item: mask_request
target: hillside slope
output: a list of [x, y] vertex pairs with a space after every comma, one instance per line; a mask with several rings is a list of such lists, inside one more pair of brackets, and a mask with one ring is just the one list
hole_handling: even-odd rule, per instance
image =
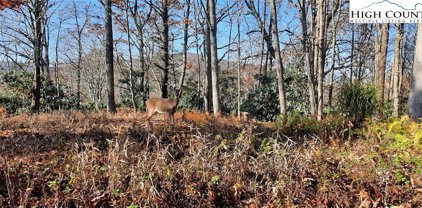
[[162, 122], [159, 116], [154, 118], [154, 129], [147, 128], [144, 120], [145, 114], [120, 110], [119, 114], [69, 112], [19, 116], [2, 119], [0, 125], [0, 207], [36, 207], [57, 205], [61, 207], [220, 207], [336, 207], [377, 207], [393, 205], [407, 207], [422, 207], [421, 151], [420, 140], [422, 127], [407, 118], [383, 122], [368, 122], [365, 128], [352, 130], [352, 126], [347, 122], [335, 117], [328, 118], [321, 123], [305, 118], [291, 118], [282, 124], [252, 122], [242, 122], [234, 118], [216, 118], [198, 113], [178, 114], [176, 124], [172, 125]]

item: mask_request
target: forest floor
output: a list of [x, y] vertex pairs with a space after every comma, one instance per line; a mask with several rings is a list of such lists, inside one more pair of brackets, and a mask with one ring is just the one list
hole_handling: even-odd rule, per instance
[[176, 124], [170, 125], [157, 115], [153, 120], [153, 129], [146, 127], [145, 113], [134, 113], [120, 108], [115, 116], [104, 112], [79, 112], [75, 111], [3, 116], [0, 121], [0, 207], [7, 207], [218, 207], [337, 207], [382, 207], [387, 206], [410, 207], [422, 207], [422, 153], [421, 149], [422, 125], [414, 122], [406, 117], [381, 121], [368, 121], [359, 128], [339, 117], [331, 116], [320, 122], [308, 118], [292, 117], [281, 123], [264, 123], [253, 121], [241, 121], [233, 117], [215, 118], [209, 115], [192, 112], [176, 115]]

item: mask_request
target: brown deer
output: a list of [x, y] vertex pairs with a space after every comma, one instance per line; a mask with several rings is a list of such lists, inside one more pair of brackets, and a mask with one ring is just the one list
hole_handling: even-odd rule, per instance
[[147, 118], [148, 124], [149, 126], [151, 117], [155, 115], [157, 113], [166, 113], [168, 116], [170, 122], [174, 124], [174, 115], [177, 109], [177, 108], [179, 101], [179, 93], [180, 92], [176, 91], [176, 98], [151, 98], [146, 101], [146, 106], [148, 114]]

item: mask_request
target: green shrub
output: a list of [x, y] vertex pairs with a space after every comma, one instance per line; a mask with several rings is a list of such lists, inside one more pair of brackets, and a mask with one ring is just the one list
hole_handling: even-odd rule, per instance
[[387, 117], [393, 116], [392, 115], [394, 110], [393, 103], [390, 101], [386, 101], [388, 102], [379, 103], [379, 107], [378, 109], [380, 116]]
[[[260, 86], [251, 90], [246, 99], [241, 106], [242, 111], [249, 112], [251, 116], [264, 121], [276, 121], [280, 113], [279, 109], [278, 88], [277, 78], [275, 74], [272, 73], [267, 76], [262, 76], [258, 75], [254, 78], [261, 83]], [[306, 80], [306, 74], [294, 65], [291, 65], [285, 72], [285, 92], [287, 112], [295, 112], [303, 115], [307, 112], [308, 100], [308, 96], [305, 95], [307, 87]]]
[[183, 87], [182, 96], [180, 97], [179, 108], [185, 109], [200, 110], [204, 109], [203, 108], [203, 99], [201, 95], [197, 90], [197, 88], [196, 83], [193, 83], [189, 82]]
[[[26, 71], [12, 71], [5, 73], [2, 77], [2, 83], [5, 85], [4, 89], [0, 92], [0, 105], [4, 106], [8, 112], [13, 114], [18, 113], [25, 112], [29, 110], [31, 104], [33, 83], [33, 73]], [[41, 96], [40, 100], [41, 104], [41, 111], [48, 111], [60, 109], [70, 109], [76, 107], [77, 100], [76, 96], [72, 95], [66, 95], [65, 92], [68, 88], [66, 86], [60, 85], [58, 89], [51, 81], [46, 80], [42, 77]]]
[[[366, 136], [370, 142], [375, 143], [371, 140], [375, 139], [381, 143], [379, 152], [384, 155], [378, 155], [379, 158], [387, 154], [391, 159], [385, 162], [391, 163], [393, 168], [389, 170], [396, 173], [396, 182], [399, 184], [408, 184], [409, 181], [406, 175], [412, 174], [422, 174], [422, 160], [420, 156], [422, 151], [422, 145], [421, 141], [422, 135], [422, 124], [416, 122], [408, 116], [404, 116], [400, 118], [388, 118], [387, 120], [373, 121], [368, 124]], [[407, 172], [403, 172], [405, 166], [408, 171]]]
[[[229, 73], [229, 71], [225, 71], [223, 72], [222, 72], [220, 78], [219, 76], [220, 81], [219, 85], [221, 97], [221, 104], [222, 112], [226, 114], [227, 113], [233, 114], [233, 115], [237, 114], [238, 108], [238, 85], [237, 74], [234, 75]], [[241, 103], [244, 99], [243, 95], [244, 93], [243, 88], [241, 85]]]
[[276, 78], [274, 76], [270, 77], [260, 76], [256, 76], [255, 80], [256, 79], [260, 81], [261, 86], [257, 88], [252, 90], [247, 96], [246, 100], [242, 103], [241, 107], [242, 111], [249, 112], [251, 116], [259, 120], [268, 121], [275, 121], [279, 114], [279, 108], [278, 91]]
[[87, 110], [94, 110], [105, 109], [107, 108], [107, 104], [106, 103], [102, 101], [98, 103], [96, 103], [91, 101], [89, 102], [83, 107]]
[[378, 104], [376, 97], [376, 93], [377, 91], [375, 86], [371, 85], [367, 85], [365, 86], [360, 83], [356, 83], [352, 85], [347, 84], [342, 86], [338, 95], [337, 100], [337, 105], [339, 112], [343, 113], [351, 120], [356, 123], [362, 122], [367, 118], [372, 116], [376, 113], [376, 109]]

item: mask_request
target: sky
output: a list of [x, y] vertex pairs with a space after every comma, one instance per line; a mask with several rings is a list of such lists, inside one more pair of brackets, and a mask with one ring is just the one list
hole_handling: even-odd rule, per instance
[[[56, 0], [51, 0], [61, 6], [56, 10], [50, 10], [55, 12], [54, 13], [50, 21], [51, 28], [50, 31], [50, 55], [51, 59], [55, 59], [54, 47], [56, 42], [58, 23], [60, 21], [60, 17], [69, 16], [73, 8], [72, 1], [68, 0], [64, 1]], [[251, 36], [255, 39], [247, 41], [251, 41], [251, 43], [246, 43], [247, 37], [246, 33], [258, 29], [257, 23], [252, 15], [242, 15], [241, 22], [241, 39], [245, 40], [241, 47], [245, 49], [245, 53], [253, 45], [257, 45], [260, 37], [260, 33], [255, 33]], [[98, 0], [78, 0], [77, 3], [78, 9], [81, 10], [88, 5], [92, 5], [89, 8], [89, 13], [93, 22], [97, 21], [102, 24], [102, 18], [104, 14], [104, 10]], [[292, 22], [293, 17], [297, 14], [295, 10], [287, 9], [287, 1], [282, 1], [284, 2], [279, 9], [279, 25], [280, 30], [287, 27], [287, 24], [296, 26], [297, 22]], [[227, 45], [229, 41], [230, 29], [229, 18], [226, 18], [218, 24], [218, 43], [219, 47]], [[182, 26], [173, 26], [170, 31], [177, 35], [174, 46], [176, 52], [181, 52], [182, 48]], [[74, 20], [69, 19], [62, 24], [62, 34], [68, 33], [72, 33], [74, 26]], [[236, 2], [233, 0], [217, 0], [217, 17], [220, 15], [218, 11], [227, 5]], [[232, 17], [234, 18], [231, 38], [232, 36], [232, 42], [237, 33], [236, 17]], [[125, 38], [124, 34], [120, 33], [115, 25], [114, 39]], [[59, 44], [65, 45], [69, 38], [73, 34], [68, 34], [60, 38], [64, 43]], [[181, 11], [172, 11], [176, 18], [181, 19], [177, 15], [182, 16], [184, 11], [180, 10]], [[120, 44], [120, 52], [126, 55], [127, 49], [124, 45]], [[287, 41], [287, 36], [282, 31], [281, 36], [281, 42]], [[223, 48], [218, 51], [220, 56], [226, 53], [227, 48]], [[191, 47], [188, 52], [196, 53], [196, 48]], [[195, 40], [193, 36], [189, 38], [191, 43]], [[191, 19], [194, 16], [192, 8], [191, 10]], [[118, 11], [115, 7], [113, 11]], [[59, 58], [64, 59], [64, 56]], [[244, 46], [243, 44], [249, 44]]]

